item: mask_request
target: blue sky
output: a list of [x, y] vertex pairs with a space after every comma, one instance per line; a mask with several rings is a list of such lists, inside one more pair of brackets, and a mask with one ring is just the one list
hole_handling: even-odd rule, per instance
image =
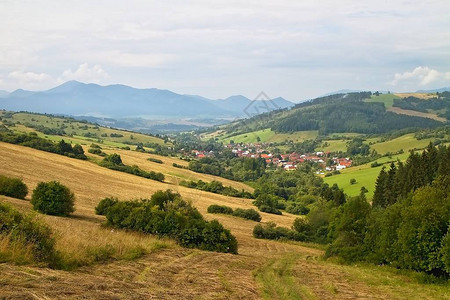
[[302, 100], [341, 89], [412, 91], [450, 86], [450, 1], [255, 1], [144, 1], [128, 0], [88, 1], [0, 0], [0, 89], [10, 91], [20, 88], [35, 90], [43, 90], [72, 79], [105, 85], [119, 83], [141, 88], [152, 87], [167, 89], [184, 94], [196, 94], [211, 98], [223, 98], [237, 93], [253, 99], [261, 90], [273, 97], [281, 96], [291, 100]]

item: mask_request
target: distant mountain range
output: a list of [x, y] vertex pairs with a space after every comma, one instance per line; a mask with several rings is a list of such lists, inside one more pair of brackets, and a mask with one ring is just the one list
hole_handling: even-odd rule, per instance
[[415, 92], [417, 93], [434, 93], [439, 92], [439, 93], [447, 91], [450, 92], [450, 87], [446, 87], [442, 88], [429, 90], [419, 90]]
[[260, 100], [255, 102], [241, 95], [234, 96], [224, 99], [214, 100], [198, 96], [177, 94], [168, 90], [162, 90], [154, 88], [146, 89], [138, 89], [123, 85], [116, 85], [102, 86], [95, 84], [87, 84], [75, 81], [70, 81], [49, 90], [36, 92], [19, 89], [11, 93], [0, 91], [0, 109], [78, 116], [90, 116], [115, 118], [136, 117], [148, 119], [187, 118], [230, 118], [245, 117], [249, 115], [249, 109], [259, 106], [264, 107], [265, 111], [293, 106], [295, 104], [282, 98]]

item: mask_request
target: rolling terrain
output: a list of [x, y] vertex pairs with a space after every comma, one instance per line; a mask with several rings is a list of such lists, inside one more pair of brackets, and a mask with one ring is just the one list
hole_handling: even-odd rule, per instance
[[[399, 272], [389, 268], [366, 265], [345, 266], [321, 259], [323, 251], [315, 245], [261, 240], [252, 237], [254, 222], [224, 215], [211, 215], [205, 212], [210, 203], [246, 208], [252, 207], [251, 200], [234, 198], [190, 189], [170, 183], [162, 183], [106, 169], [87, 161], [82, 161], [11, 144], [0, 143], [0, 174], [21, 177], [31, 190], [41, 181], [57, 180], [69, 187], [76, 195], [76, 211], [73, 216], [67, 218], [48, 216], [39, 216], [54, 229], [58, 237], [57, 248], [67, 255], [83, 258], [93, 249], [109, 246], [119, 249], [122, 254], [106, 262], [93, 262], [70, 271], [54, 270], [31, 265], [0, 264], [0, 274], [1, 296], [7, 299], [33, 299], [37, 298], [66, 299], [140, 299], [158, 298], [163, 299], [181, 298], [186, 299], [331, 299], [448, 299], [449, 286], [434, 284], [422, 285], [412, 274]], [[207, 219], [217, 219], [237, 237], [239, 245], [239, 254], [235, 255], [180, 248], [171, 241], [102, 227], [103, 217], [94, 214], [94, 208], [100, 199], [107, 196], [116, 196], [123, 200], [149, 196], [157, 190], [168, 188], [181, 192], [182, 197], [191, 201]], [[120, 154], [125, 161], [137, 163], [141, 168], [153, 169], [154, 165], [144, 159], [146, 154], [124, 151]], [[281, 216], [262, 213], [262, 222], [274, 221], [281, 226], [290, 227], [295, 217], [287, 213]], [[31, 205], [26, 201], [0, 196], [0, 201], [9, 203], [23, 211], [30, 211]], [[135, 248], [142, 248], [146, 250], [143, 256], [134, 259], [126, 256]]]

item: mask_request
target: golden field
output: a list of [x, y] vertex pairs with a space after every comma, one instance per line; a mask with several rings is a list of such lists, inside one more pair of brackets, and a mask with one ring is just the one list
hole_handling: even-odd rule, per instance
[[[70, 271], [55, 270], [31, 265], [0, 264], [0, 299], [262, 299], [449, 299], [450, 289], [445, 285], [420, 284], [414, 278], [391, 269], [367, 265], [357, 266], [345, 266], [321, 259], [323, 252], [316, 245], [260, 240], [251, 237], [255, 222], [230, 216], [206, 214], [206, 208], [212, 204], [221, 204], [233, 207], [252, 208], [251, 200], [228, 197], [178, 186], [176, 181], [181, 178], [210, 181], [215, 177], [172, 167], [172, 158], [157, 157], [164, 161], [163, 165], [147, 161], [148, 154], [129, 151], [105, 150], [120, 153], [125, 164], [135, 164], [146, 170], [160, 171], [166, 174], [166, 184], [103, 168], [89, 161], [82, 161], [11, 144], [0, 143], [0, 175], [21, 177], [31, 190], [41, 181], [57, 180], [70, 188], [76, 195], [76, 212], [70, 217], [38, 216], [53, 228], [57, 238], [57, 249], [67, 256], [79, 261], [81, 266]], [[123, 200], [150, 196], [155, 191], [168, 188], [178, 191], [186, 199], [191, 201], [207, 219], [217, 219], [237, 237], [239, 245], [239, 255], [234, 255], [181, 248], [169, 240], [161, 240], [151, 236], [111, 229], [101, 226], [104, 217], [94, 215], [94, 208], [102, 197], [113, 196]], [[89, 252], [102, 247], [111, 247], [115, 249], [114, 257], [106, 262], [84, 261], [90, 259]], [[296, 217], [287, 213], [282, 216], [261, 213], [264, 222], [272, 221], [282, 226], [290, 227]], [[0, 196], [0, 201], [9, 203], [23, 211], [31, 211], [31, 204], [27, 201]], [[243, 184], [220, 179], [226, 185], [232, 185], [236, 188], [251, 189]], [[137, 258], [128, 255], [140, 250], [145, 254]]]

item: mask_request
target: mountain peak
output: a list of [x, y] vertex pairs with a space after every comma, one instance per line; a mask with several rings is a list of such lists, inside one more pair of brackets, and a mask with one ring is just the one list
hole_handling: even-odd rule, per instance
[[71, 80], [64, 83], [45, 92], [48, 93], [61, 93], [68, 92], [78, 87], [86, 85], [86, 84], [75, 80]]

